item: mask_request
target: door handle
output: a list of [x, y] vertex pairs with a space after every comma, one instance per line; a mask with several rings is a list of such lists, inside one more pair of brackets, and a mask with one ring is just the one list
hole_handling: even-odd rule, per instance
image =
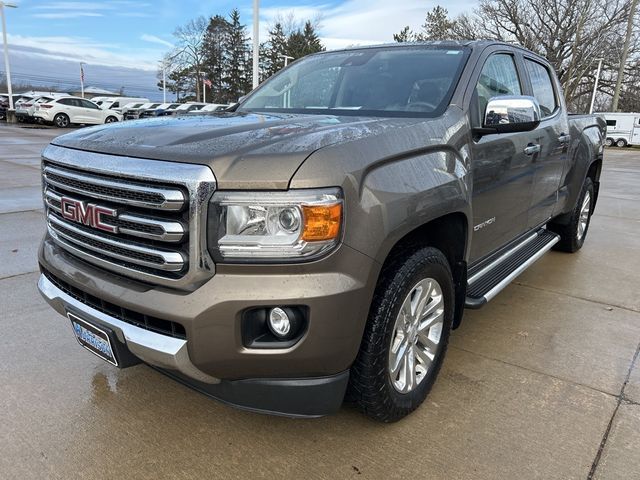
[[562, 133], [558, 138], [558, 141], [562, 144], [567, 143], [570, 139], [570, 135]]
[[526, 146], [523, 152], [527, 155], [532, 155], [536, 153], [540, 152], [541, 148], [539, 144], [535, 144], [531, 143]]

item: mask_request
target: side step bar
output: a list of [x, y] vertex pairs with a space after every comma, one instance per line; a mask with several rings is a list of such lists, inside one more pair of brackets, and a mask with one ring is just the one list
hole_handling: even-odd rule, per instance
[[467, 295], [465, 303], [465, 308], [478, 309], [492, 299], [513, 280], [549, 250], [560, 240], [559, 236], [545, 229], [541, 229], [528, 236], [518, 244], [499, 256], [484, 267], [472, 269], [468, 272]]

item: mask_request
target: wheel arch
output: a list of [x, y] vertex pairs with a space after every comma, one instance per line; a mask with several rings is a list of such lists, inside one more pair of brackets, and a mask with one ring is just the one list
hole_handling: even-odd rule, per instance
[[406, 255], [407, 251], [411, 251], [423, 247], [433, 247], [443, 252], [448, 261], [452, 271], [455, 290], [455, 311], [452, 328], [456, 328], [460, 325], [464, 308], [464, 301], [466, 296], [467, 268], [466, 260], [469, 243], [469, 219], [466, 213], [462, 211], [453, 211], [423, 223], [397, 237], [390, 249], [386, 252], [382, 264], [381, 275], [385, 267], [399, 255]]

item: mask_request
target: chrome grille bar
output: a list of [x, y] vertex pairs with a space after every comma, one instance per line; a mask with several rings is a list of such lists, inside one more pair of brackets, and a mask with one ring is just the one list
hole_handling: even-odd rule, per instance
[[125, 180], [120, 181], [109, 179], [95, 175], [77, 172], [72, 170], [46, 165], [43, 173], [46, 183], [65, 190], [90, 197], [144, 208], [169, 210], [174, 211], [181, 210], [185, 204], [184, 194], [178, 189], [169, 189], [130, 182]]
[[119, 240], [114, 240], [104, 235], [89, 232], [61, 219], [55, 215], [49, 215], [48, 220], [49, 229], [54, 239], [60, 237], [73, 244], [84, 249], [88, 250], [136, 265], [171, 272], [177, 272], [183, 269], [185, 265], [184, 257], [178, 252], [155, 249]]
[[[118, 216], [116, 221], [109, 222], [118, 226], [120, 232], [129, 235], [154, 240], [173, 243], [180, 242], [185, 237], [186, 233], [184, 225], [178, 221], [171, 221], [132, 214], [125, 213]], [[61, 205], [61, 196], [50, 190], [46, 189], [44, 193], [45, 203], [53, 210], [62, 214]]]
[[[63, 251], [96, 266], [133, 279], [184, 290], [193, 290], [215, 274], [215, 265], [207, 249], [206, 224], [208, 202], [216, 187], [215, 177], [209, 167], [202, 165], [130, 157], [89, 152], [49, 145], [42, 154], [43, 191], [49, 236], [52, 242]], [[62, 215], [62, 208], [68, 198], [70, 208]], [[118, 227], [111, 230], [103, 226]]]

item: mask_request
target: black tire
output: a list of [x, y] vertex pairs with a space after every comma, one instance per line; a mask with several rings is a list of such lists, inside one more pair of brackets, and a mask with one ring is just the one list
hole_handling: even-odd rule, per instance
[[113, 123], [118, 122], [118, 121], [117, 117], [114, 116], [110, 116], [106, 118], [105, 123]]
[[618, 139], [616, 142], [616, 146], [620, 148], [623, 148], [627, 146], [627, 141], [623, 139]]
[[70, 123], [70, 119], [69, 118], [66, 114], [60, 113], [54, 117], [54, 125], [59, 128], [64, 128], [68, 127]]
[[612, 147], [614, 143], [614, 140], [611, 138], [606, 138], [605, 142], [605, 146], [608, 147]]
[[[356, 403], [363, 413], [375, 420], [388, 423], [397, 421], [408, 415], [422, 404], [435, 381], [441, 366], [447, 347], [454, 311], [454, 285], [451, 271], [448, 261], [441, 251], [430, 247], [420, 247], [392, 259], [384, 268], [377, 285], [360, 349], [351, 371], [348, 398]], [[423, 279], [434, 279], [440, 286], [444, 307], [442, 328], [437, 349], [431, 363], [422, 378], [412, 390], [407, 393], [400, 393], [393, 384], [390, 376], [389, 357], [396, 324], [402, 305], [418, 282]]]
[[[551, 223], [547, 225], [549, 230], [560, 235], [560, 241], [553, 246], [555, 250], [573, 253], [581, 249], [583, 245], [587, 235], [594, 204], [594, 193], [595, 191], [593, 181], [588, 176], [585, 180], [576, 205], [570, 216], [568, 223], [565, 224]], [[586, 221], [586, 226], [584, 227], [581, 235], [579, 235], [580, 227], [581, 215], [587, 194], [589, 195], [588, 215]]]

